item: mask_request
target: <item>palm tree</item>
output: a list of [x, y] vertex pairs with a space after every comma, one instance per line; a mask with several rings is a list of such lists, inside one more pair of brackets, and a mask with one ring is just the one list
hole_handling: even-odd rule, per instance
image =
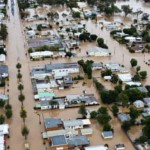
[[20, 63], [18, 63], [17, 62], [16, 67], [18, 70], [22, 68], [20, 67], [22, 67]]
[[22, 90], [24, 89], [24, 86], [21, 84], [18, 85], [18, 89], [22, 94]]
[[18, 72], [17, 77], [19, 80], [20, 81], [21, 81], [22, 75], [20, 72]]
[[23, 137], [24, 135], [25, 139], [26, 141], [27, 139], [27, 137], [29, 133], [29, 128], [28, 130], [27, 126], [24, 126], [21, 131]]
[[6, 109], [5, 116], [6, 114], [7, 119], [10, 119], [12, 117], [13, 113], [12, 114], [12, 109]]
[[5, 121], [5, 116], [4, 115], [0, 115], [0, 124], [3, 124]]
[[23, 107], [23, 101], [25, 100], [25, 96], [21, 93], [18, 97], [19, 100], [22, 104]]
[[23, 107], [20, 111], [20, 116], [23, 120], [25, 126], [25, 120], [27, 117], [27, 113], [25, 109]]

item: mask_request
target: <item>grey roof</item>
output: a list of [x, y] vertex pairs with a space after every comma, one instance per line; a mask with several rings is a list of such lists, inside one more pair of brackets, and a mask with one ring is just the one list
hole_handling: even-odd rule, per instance
[[82, 97], [81, 101], [87, 103], [95, 102], [96, 101], [97, 102], [96, 98], [91, 96], [83, 98]]
[[124, 148], [126, 146], [123, 144], [118, 144], [114, 146], [117, 148]]
[[97, 47], [93, 47], [88, 50], [89, 54], [91, 52], [103, 52], [110, 53], [110, 50], [109, 50], [105, 48]]
[[83, 124], [82, 120], [79, 120], [74, 119], [70, 120], [64, 120], [63, 123], [65, 128], [70, 127], [78, 126], [82, 126]]
[[146, 104], [150, 104], [150, 97], [146, 98], [143, 98], [143, 100]]
[[32, 75], [37, 74], [41, 74], [46, 73], [45, 66], [40, 66], [32, 68]]
[[83, 145], [89, 145], [90, 143], [87, 137], [86, 136], [78, 135], [73, 137], [72, 137], [68, 139], [67, 140], [68, 145], [75, 146], [83, 146], [81, 145], [85, 146]]
[[61, 136], [55, 136], [51, 137], [52, 145], [52, 146], [63, 145], [67, 145], [66, 139], [64, 135], [59, 135]]
[[71, 76], [65, 76], [63, 79], [64, 84], [73, 84], [73, 81]]
[[62, 120], [61, 119], [49, 118], [45, 118], [44, 120], [45, 128], [49, 128], [56, 127], [62, 124]]
[[49, 46], [58, 46], [62, 48], [63, 46], [63, 45], [59, 38], [57, 37], [53, 38], [47, 38], [33, 39], [28, 40], [28, 43], [29, 47], [33, 48], [37, 48], [42, 46], [46, 46], [44, 45]]
[[102, 133], [104, 138], [110, 137], [113, 136], [113, 132], [111, 131], [103, 131]]
[[135, 87], [142, 92], [147, 93], [148, 93], [148, 89], [147, 91], [146, 87], [143, 86], [139, 87]]
[[103, 67], [103, 63], [94, 63], [93, 62], [92, 67]]
[[79, 68], [79, 67], [78, 63], [74, 62], [72, 63], [61, 63], [49, 64], [45, 65], [46, 71], [48, 72], [52, 72], [53, 69], [61, 69], [74, 68]]
[[9, 99], [10, 98], [6, 95], [0, 94], [0, 99], [4, 100], [5, 101]]
[[6, 65], [1, 65], [0, 68], [0, 74], [3, 74], [4, 73], [8, 74], [8, 66]]
[[118, 113], [118, 117], [121, 122], [129, 121], [130, 119], [129, 115], [128, 115], [124, 113]]
[[45, 100], [46, 101], [40, 101], [40, 105], [43, 106], [49, 106], [49, 101]]

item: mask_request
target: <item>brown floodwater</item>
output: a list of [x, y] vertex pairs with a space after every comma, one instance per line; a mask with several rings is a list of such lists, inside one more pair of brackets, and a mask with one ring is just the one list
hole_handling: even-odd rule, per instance
[[[8, 140], [8, 144], [12, 150], [24, 150], [24, 139], [21, 134], [21, 128], [23, 125], [23, 123], [19, 113], [21, 104], [18, 100], [17, 77], [16, 79], [17, 71], [15, 66], [17, 62], [20, 62], [22, 65], [21, 73], [24, 75], [22, 81], [24, 85], [23, 93], [25, 94], [26, 99], [24, 103], [25, 108], [27, 112], [27, 116], [26, 123], [30, 131], [28, 138], [31, 148], [31, 150], [43, 150], [46, 148], [43, 144], [41, 136], [41, 131], [44, 131], [43, 125], [43, 118], [47, 117], [51, 117], [64, 119], [68, 119], [80, 117], [77, 108], [73, 109], [60, 110], [44, 111], [39, 111], [40, 117], [42, 124], [39, 126], [39, 120], [38, 116], [33, 109], [34, 105], [32, 87], [29, 74], [32, 67], [52, 62], [53, 63], [60, 63], [75, 62], [83, 58], [84, 60], [91, 59], [97, 62], [105, 62], [103, 63], [112, 62], [119, 63], [130, 69], [130, 59], [134, 57], [138, 60], [138, 64], [141, 66], [141, 70], [149, 70], [149, 66], [144, 63], [144, 59], [147, 60], [150, 58], [150, 54], [133, 54], [129, 53], [127, 49], [123, 46], [119, 44], [115, 41], [109, 36], [109, 32], [104, 28], [102, 31], [99, 24], [96, 25], [95, 22], [89, 21], [83, 21], [86, 25], [87, 30], [94, 34], [104, 38], [105, 41], [108, 45], [112, 53], [112, 57], [85, 57], [86, 51], [97, 43], [80, 43], [81, 53], [78, 53], [76, 57], [70, 59], [66, 58], [54, 59], [48, 59], [44, 61], [32, 62], [25, 56], [26, 50], [24, 44], [26, 43], [23, 32], [23, 27], [18, 14], [18, 9], [16, 4], [15, 7], [15, 15], [13, 16], [9, 10], [10, 21], [7, 22], [8, 26], [8, 33], [9, 33], [7, 45], [8, 55], [7, 59], [7, 63], [9, 66], [9, 78], [10, 76], [9, 85], [9, 90], [10, 102], [13, 107], [13, 118], [9, 121], [10, 125], [10, 139]], [[115, 144], [122, 143], [126, 145], [128, 150], [132, 150], [134, 149], [130, 142], [122, 130], [120, 126], [120, 122], [114, 117], [111, 122], [113, 129], [114, 127], [115, 133], [114, 138], [110, 140], [103, 140], [101, 136], [101, 132], [102, 128], [96, 121], [92, 120], [92, 125], [91, 125], [94, 135], [88, 136], [92, 145], [104, 144], [108, 143], [111, 150], [115, 149], [114, 148]], [[83, 89], [90, 94], [94, 94], [97, 99], [99, 99], [98, 95], [91, 81], [86, 81], [86, 85], [82, 87], [82, 82], [72, 86], [75, 88], [64, 90], [60, 90], [62, 91], [55, 90], [56, 95], [63, 96], [69, 94], [82, 94]], [[145, 5], [142, 1], [137, 1], [131, 0], [128, 2], [117, 2], [118, 6], [125, 3], [134, 6], [135, 10], [140, 8], [147, 12], [150, 12], [149, 6]], [[100, 77], [100, 73], [101, 72], [97, 71], [92, 74], [100, 81], [109, 89], [113, 88], [112, 84], [108, 82], [104, 82]], [[118, 15], [118, 16], [110, 19], [126, 21], [125, 23], [129, 24], [131, 20], [130, 17], [128, 19], [124, 20], [124, 17]], [[46, 14], [49, 10], [39, 8], [39, 12], [42, 14]], [[148, 71], [148, 77], [145, 84], [150, 84], [150, 77]], [[96, 109], [100, 106], [95, 106], [93, 107], [88, 107], [88, 109]], [[136, 130], [131, 131], [131, 133], [134, 137], [137, 130]], [[60, 7], [58, 10], [62, 12], [64, 8]]]

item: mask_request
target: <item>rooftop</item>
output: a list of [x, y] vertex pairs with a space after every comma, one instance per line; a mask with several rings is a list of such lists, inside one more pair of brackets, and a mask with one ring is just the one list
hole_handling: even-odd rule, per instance
[[61, 136], [55, 136], [51, 137], [52, 145], [53, 146], [63, 145], [67, 145], [66, 139], [64, 135], [59, 135]]
[[78, 63], [74, 62], [72, 63], [61, 63], [49, 64], [45, 65], [46, 71], [48, 72], [52, 72], [52, 70], [56, 69], [60, 69], [73, 68], [79, 68], [79, 67]]
[[89, 145], [90, 143], [89, 144], [89, 140], [86, 136], [78, 135], [77, 136], [73, 136], [73, 137], [67, 139], [67, 141], [68, 145], [75, 146], [83, 146], [81, 145], [85, 146], [83, 145]]
[[128, 115], [124, 113], [118, 113], [118, 117], [121, 122], [129, 121], [130, 119], [129, 115]]
[[71, 127], [74, 126], [72, 127], [77, 126], [83, 126], [83, 124], [82, 120], [79, 120], [73, 119], [71, 120], [64, 120], [63, 123], [65, 128], [70, 127]]
[[61, 119], [49, 118], [45, 118], [44, 120], [45, 128], [50, 128], [57, 127], [62, 124], [62, 120]]

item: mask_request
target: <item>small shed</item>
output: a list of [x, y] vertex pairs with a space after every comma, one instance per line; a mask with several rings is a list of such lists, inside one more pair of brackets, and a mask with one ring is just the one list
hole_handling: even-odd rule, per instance
[[101, 134], [104, 139], [109, 139], [113, 138], [113, 132], [111, 131], [103, 131]]
[[115, 146], [115, 150], [125, 150], [125, 145], [123, 144], [116, 144]]

